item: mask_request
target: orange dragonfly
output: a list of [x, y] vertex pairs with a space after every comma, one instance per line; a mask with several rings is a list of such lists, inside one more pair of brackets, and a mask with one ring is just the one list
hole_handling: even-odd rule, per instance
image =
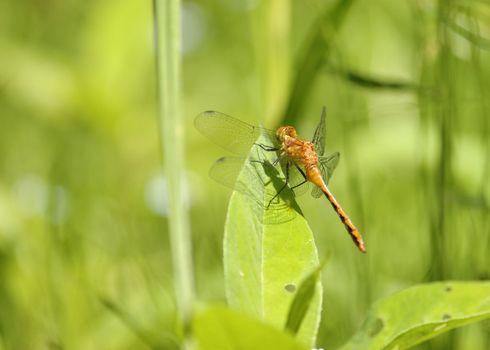
[[[285, 182], [270, 201], [269, 205], [288, 185], [297, 193], [297, 189], [306, 187], [307, 181], [314, 185], [312, 196], [317, 198], [324, 194], [338, 215], [355, 244], [362, 253], [366, 251], [364, 242], [359, 231], [340, 205], [328, 188], [327, 184], [338, 162], [340, 154], [336, 152], [328, 156], [323, 156], [325, 148], [325, 120], [326, 112], [325, 107], [322, 112], [320, 121], [315, 131], [312, 142], [299, 138], [294, 127], [290, 126], [283, 126], [274, 131], [258, 126], [254, 126], [222, 113], [214, 111], [206, 111], [199, 114], [195, 119], [195, 127], [205, 136], [215, 143], [227, 150], [240, 155], [247, 154], [254, 145], [259, 147], [265, 151], [276, 152], [277, 158], [272, 165], [281, 164], [285, 177]], [[263, 134], [271, 141], [271, 145], [260, 144], [255, 142]], [[228, 158], [221, 158], [218, 162], [222, 166]], [[216, 180], [220, 181], [219, 176], [213, 176]]]

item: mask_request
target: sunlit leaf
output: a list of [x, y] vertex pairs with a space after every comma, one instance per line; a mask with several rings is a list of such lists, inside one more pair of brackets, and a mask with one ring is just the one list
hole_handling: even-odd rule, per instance
[[[312, 269], [318, 265], [317, 253], [312, 233], [300, 212], [290, 189], [286, 188], [277, 199], [271, 200], [284, 183], [282, 175], [269, 163], [259, 163], [247, 161], [237, 181], [237, 188], [242, 189], [233, 193], [230, 202], [225, 230], [224, 251], [226, 294], [230, 306], [282, 329], [286, 322], [288, 311], [294, 297], [298, 285]], [[305, 344], [313, 345], [317, 332], [321, 308], [321, 286], [319, 281], [316, 285], [316, 291], [298, 334], [299, 339]], [[275, 158], [275, 152], [266, 152], [254, 147], [251, 154], [251, 159], [261, 159], [265, 157], [272, 163]], [[242, 190], [248, 186], [248, 192]]]
[[485, 319], [490, 317], [490, 282], [440, 282], [413, 287], [386, 298], [376, 303], [360, 330], [342, 350], [406, 349], [412, 346], [455, 328]]

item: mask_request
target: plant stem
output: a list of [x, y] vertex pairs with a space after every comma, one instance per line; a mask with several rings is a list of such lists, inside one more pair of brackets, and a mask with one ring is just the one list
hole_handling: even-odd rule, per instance
[[180, 50], [181, 37], [180, 28], [180, 0], [154, 0], [154, 11], [158, 96], [161, 144], [163, 151], [163, 163], [168, 182], [168, 192], [169, 214], [168, 218], [177, 305], [179, 316], [185, 330], [191, 317], [194, 297], [194, 288], [191, 249], [190, 227], [187, 210], [183, 199], [184, 159], [183, 123], [180, 108], [180, 71], [181, 67]]

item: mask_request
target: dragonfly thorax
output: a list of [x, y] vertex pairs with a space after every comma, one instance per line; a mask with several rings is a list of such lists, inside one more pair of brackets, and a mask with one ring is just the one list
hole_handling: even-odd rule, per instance
[[311, 167], [317, 167], [319, 162], [318, 157], [314, 144], [311, 142], [303, 140], [287, 135], [283, 135], [282, 140], [281, 148], [281, 152], [282, 156], [283, 156], [307, 169]]

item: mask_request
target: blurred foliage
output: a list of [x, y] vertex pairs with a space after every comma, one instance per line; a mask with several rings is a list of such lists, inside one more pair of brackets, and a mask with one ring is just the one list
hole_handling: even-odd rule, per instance
[[445, 282], [427, 283], [409, 288], [381, 300], [375, 303], [362, 327], [341, 350], [354, 349], [406, 349], [455, 328], [490, 318], [490, 282], [455, 282], [447, 281]]
[[[341, 161], [329, 186], [365, 236], [368, 255], [358, 254], [328, 203], [305, 196], [298, 200], [313, 230], [321, 256], [333, 255], [322, 276], [325, 296], [318, 345], [329, 349], [343, 344], [360, 325], [369, 305], [379, 298], [420, 282], [448, 279], [490, 279], [490, 178], [489, 57], [490, 7], [482, 0], [432, 1], [351, 0], [339, 18], [337, 1], [205, 0], [183, 2], [183, 106], [186, 124], [188, 183], [187, 202], [191, 211], [197, 290], [200, 301], [223, 301], [222, 234], [229, 192], [207, 178], [207, 169], [223, 152], [198, 134], [192, 127], [193, 117], [202, 110], [215, 109], [248, 121], [273, 127], [285, 120], [294, 123], [305, 138], [311, 135], [323, 105], [327, 106], [327, 152], [341, 151]], [[175, 321], [175, 308], [166, 224], [166, 181], [161, 169], [156, 112], [151, 2], [128, 1], [1, 1], [0, 7], [0, 271], [0, 349], [134, 349], [163, 348], [171, 342]], [[486, 323], [451, 332], [416, 349], [490, 349], [490, 330]], [[314, 61], [303, 77], [308, 60]]]

